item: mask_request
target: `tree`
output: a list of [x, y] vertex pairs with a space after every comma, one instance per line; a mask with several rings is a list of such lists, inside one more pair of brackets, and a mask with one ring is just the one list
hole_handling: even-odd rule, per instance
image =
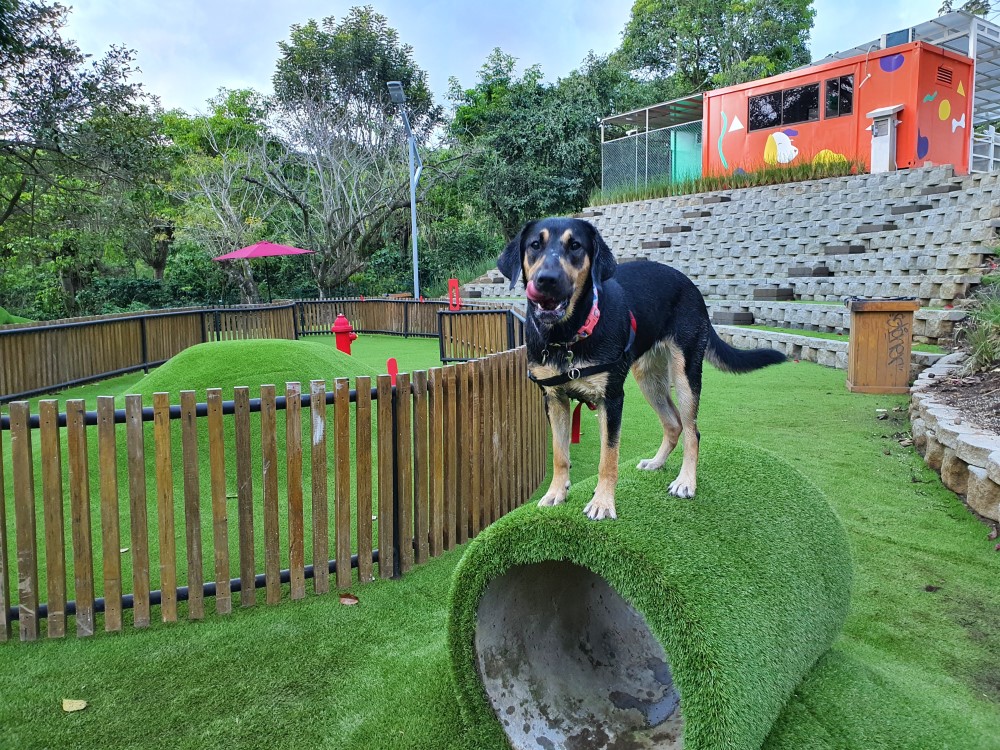
[[554, 86], [545, 84], [540, 70], [536, 65], [526, 69], [521, 77], [515, 76], [516, 59], [496, 48], [480, 70], [478, 82], [474, 88], [463, 90], [456, 78], [451, 79], [450, 98], [456, 107], [451, 129], [452, 136], [469, 150], [469, 167], [475, 172], [480, 201], [499, 223], [506, 237], [511, 237], [526, 220], [546, 214], [577, 210], [585, 203], [590, 191], [599, 183], [599, 153], [597, 146], [599, 104], [593, 86], [582, 77], [571, 77]]
[[[209, 115], [190, 117], [180, 112], [167, 113], [166, 134], [186, 155], [183, 165], [174, 171], [172, 193], [183, 204], [178, 213], [178, 238], [193, 241], [206, 250], [208, 255], [216, 256], [266, 238], [271, 228], [270, 219], [281, 204], [261, 184], [264, 176], [259, 169], [259, 150], [268, 137], [265, 124], [266, 102], [258, 93], [251, 90], [222, 90], [209, 103]], [[237, 287], [244, 302], [258, 302], [259, 295], [251, 264], [244, 261], [224, 264], [223, 271]]]
[[807, 44], [815, 13], [811, 0], [635, 0], [619, 54], [628, 67], [653, 77], [670, 78], [675, 96], [703, 90], [713, 85], [725, 85], [775, 74], [808, 63], [810, 59]]
[[[970, 0], [962, 4], [956, 9], [976, 15], [985, 16], [991, 11], [994, 3], [989, 0]], [[938, 14], [942, 15], [956, 10], [954, 0], [944, 0]]]
[[[411, 46], [400, 43], [397, 32], [388, 25], [387, 19], [368, 7], [352, 8], [339, 24], [333, 17], [292, 27], [289, 41], [280, 43], [281, 54], [273, 80], [275, 93], [271, 108], [271, 138], [258, 144], [257, 162], [262, 177], [247, 177], [282, 200], [290, 210], [275, 215], [285, 221], [277, 229], [295, 244], [315, 251], [309, 258], [320, 296], [364, 267], [366, 257], [380, 244], [376, 240], [392, 214], [409, 207], [408, 176], [403, 156], [404, 135], [398, 109], [389, 98], [386, 82], [399, 80], [406, 90], [411, 124], [419, 139], [426, 139], [441, 120], [441, 109], [433, 104], [424, 73], [413, 61]], [[433, 169], [422, 182], [424, 192], [433, 178]]]
[[93, 189], [98, 193], [109, 181], [131, 178], [155, 145], [153, 118], [154, 101], [145, 95], [140, 84], [131, 81], [134, 54], [121, 47], [112, 47], [103, 58], [89, 63], [74, 43], [62, 39], [60, 33], [68, 10], [57, 4], [2, 0], [4, 13], [0, 33], [0, 49], [10, 50], [12, 54], [0, 54], [0, 189], [0, 227], [42, 191], [66, 189]]

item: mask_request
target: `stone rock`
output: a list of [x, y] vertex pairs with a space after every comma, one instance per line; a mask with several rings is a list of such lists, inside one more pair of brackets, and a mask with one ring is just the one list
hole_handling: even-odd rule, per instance
[[991, 480], [1000, 485], [1000, 451], [992, 453], [988, 456], [986, 466], [987, 473]]
[[985, 517], [995, 521], [1000, 521], [1000, 485], [990, 479], [987, 474], [986, 470], [971, 465], [968, 469], [968, 478], [966, 503], [972, 510]]
[[943, 451], [941, 463], [941, 477], [943, 484], [957, 494], [963, 495], [967, 492], [969, 477], [968, 465], [958, 457], [954, 450], [946, 447]]
[[945, 448], [937, 439], [935, 431], [928, 429], [926, 432], [926, 449], [924, 455], [925, 463], [933, 470], [937, 472], [941, 471], [943, 455]]
[[911, 432], [914, 443], [914, 447], [921, 456], [925, 454], [927, 443], [927, 433], [926, 424], [923, 419], [917, 418], [912, 421], [911, 426]]
[[995, 452], [1000, 452], [1000, 436], [988, 434], [965, 434], [960, 436], [956, 449], [957, 455], [968, 464], [986, 468], [989, 455]]

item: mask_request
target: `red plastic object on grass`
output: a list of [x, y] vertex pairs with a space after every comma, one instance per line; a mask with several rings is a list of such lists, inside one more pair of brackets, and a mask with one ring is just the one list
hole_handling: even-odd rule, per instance
[[[572, 421], [571, 444], [577, 444], [580, 442], [581, 426], [581, 409], [585, 402], [580, 401], [574, 411], [572, 417]], [[588, 403], [587, 406], [592, 411], [596, 410], [596, 406], [592, 405]]]
[[449, 311], [457, 311], [461, 309], [461, 299], [459, 289], [459, 284], [458, 279], [454, 278], [449, 279], [448, 287], [449, 297]]
[[391, 378], [392, 387], [396, 385], [398, 370], [398, 364], [396, 358], [389, 358], [386, 363], [387, 371]]
[[343, 353], [350, 355], [352, 342], [358, 338], [347, 318], [343, 314], [339, 314], [331, 327], [331, 331], [335, 336], [336, 344], [336, 348]]

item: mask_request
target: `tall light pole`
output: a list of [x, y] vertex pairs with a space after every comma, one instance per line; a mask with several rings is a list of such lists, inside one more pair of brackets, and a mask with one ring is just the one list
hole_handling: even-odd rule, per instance
[[418, 236], [416, 206], [416, 191], [423, 165], [416, 146], [416, 139], [411, 127], [405, 105], [407, 101], [402, 84], [398, 81], [389, 81], [387, 85], [391, 101], [399, 107], [407, 134], [410, 187], [411, 226], [412, 248], [413, 282], [413, 293], [415, 301], [420, 299], [418, 271]]

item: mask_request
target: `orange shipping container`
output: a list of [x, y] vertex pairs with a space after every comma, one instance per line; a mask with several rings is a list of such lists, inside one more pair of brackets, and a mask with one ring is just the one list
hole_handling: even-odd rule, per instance
[[968, 172], [972, 110], [972, 59], [920, 41], [884, 49], [874, 49], [868, 54], [809, 67], [761, 80], [704, 93], [703, 173], [709, 175], [756, 169], [766, 165], [795, 165], [828, 160], [851, 159], [861, 161], [870, 169], [872, 120], [865, 114], [879, 109], [899, 105], [895, 166], [900, 169], [933, 164], [953, 164], [958, 174]]

